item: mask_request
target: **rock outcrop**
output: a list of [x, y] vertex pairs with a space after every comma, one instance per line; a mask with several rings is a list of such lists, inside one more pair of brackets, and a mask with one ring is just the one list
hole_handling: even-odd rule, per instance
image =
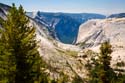
[[46, 25], [46, 27], [51, 34], [52, 37], [57, 40], [67, 44], [74, 44], [76, 41], [79, 28], [80, 25], [85, 22], [91, 19], [104, 19], [105, 17], [105, 16], [100, 14], [86, 13], [77, 13], [79, 14], [75, 13], [77, 14], [73, 13], [56, 13], [46, 12], [42, 12], [38, 11], [37, 13], [31, 12], [29, 12], [26, 14], [38, 22], [44, 25], [45, 27]]
[[[79, 75], [81, 74], [80, 73], [84, 72], [82, 71], [81, 71], [83, 67], [82, 66], [78, 60], [76, 60], [75, 56], [77, 56], [77, 54], [80, 50], [80, 48], [76, 46], [67, 44], [64, 44], [60, 42], [55, 40], [56, 39], [53, 39], [51, 35], [46, 27], [47, 26], [45, 26], [33, 19], [29, 17], [28, 17], [30, 20], [29, 26], [32, 26], [36, 28], [36, 40], [41, 41], [37, 44], [39, 44], [39, 46], [38, 50], [40, 54], [43, 58], [43, 60], [48, 64], [46, 64], [48, 67], [49, 72], [48, 70], [48, 72], [51, 77], [55, 79], [60, 77], [60, 73], [62, 73], [62, 72], [67, 75], [70, 79], [71, 80], [74, 76], [78, 75], [77, 76], [83, 77]], [[5, 19], [8, 12], [8, 9], [5, 14], [3, 11], [5, 11], [8, 6], [1, 4], [0, 3], [0, 7], [1, 11], [0, 9], [1, 17], [5, 20], [7, 19]]]
[[91, 20], [85, 23], [80, 26], [79, 32], [76, 45], [83, 47], [81, 48], [88, 48], [94, 51], [99, 52], [99, 50], [100, 44], [106, 41], [110, 41], [110, 42], [112, 46], [113, 51], [112, 56], [112, 62], [113, 60], [112, 64], [113, 64], [118, 61], [117, 60], [120, 56], [121, 60], [125, 62], [125, 18], [107, 18], [109, 19], [97, 20]]

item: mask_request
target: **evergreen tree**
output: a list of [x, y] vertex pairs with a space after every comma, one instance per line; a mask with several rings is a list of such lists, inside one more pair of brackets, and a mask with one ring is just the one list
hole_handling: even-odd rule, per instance
[[6, 50], [6, 47], [7, 45], [3, 43], [2, 44], [0, 39], [0, 83], [13, 83], [14, 77], [16, 75], [13, 74], [15, 70], [15, 64], [11, 55], [12, 55], [9, 51], [11, 50]]
[[115, 77], [115, 72], [113, 70], [110, 66], [111, 56], [110, 56], [112, 52], [111, 46], [112, 47], [109, 42], [105, 42], [101, 45], [100, 50], [101, 51], [100, 54], [99, 60], [100, 62], [99, 67], [100, 71], [98, 72], [99, 78], [102, 83], [111, 83], [114, 79], [116, 76]]
[[38, 46], [37, 47], [37, 42], [35, 39], [35, 28], [33, 27], [29, 27], [29, 19], [24, 15], [26, 14], [21, 5], [18, 9], [17, 9], [14, 4], [10, 10], [8, 15], [7, 16], [7, 20], [3, 21], [0, 23], [2, 27], [0, 30], [1, 34], [0, 43], [1, 48], [0, 49], [0, 59], [2, 59], [0, 62], [0, 67], [1, 65], [0, 72], [0, 77], [2, 77], [0, 80], [3, 78], [4, 78], [10, 83], [34, 83], [34, 82], [39, 80], [40, 72], [40, 67], [41, 59], [37, 50]]
[[105, 42], [101, 45], [100, 49], [100, 53], [97, 57], [99, 58], [95, 59], [95, 57], [91, 57], [93, 58], [91, 59], [93, 63], [92, 65], [94, 64], [95, 65], [90, 67], [92, 68], [88, 68], [90, 69], [89, 73], [90, 71], [90, 78], [89, 82], [92, 83], [115, 83], [116, 75], [116, 74], [112, 68], [110, 66], [111, 56], [110, 56], [112, 52], [111, 46], [112, 47], [109, 42]]

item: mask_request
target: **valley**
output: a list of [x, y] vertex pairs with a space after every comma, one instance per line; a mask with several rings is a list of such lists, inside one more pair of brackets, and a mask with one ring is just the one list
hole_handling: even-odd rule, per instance
[[[68, 80], [72, 80], [76, 76], [80, 78], [85, 80], [87, 77], [88, 71], [85, 67], [85, 65], [90, 58], [100, 52], [99, 47], [100, 49], [101, 44], [105, 42], [105, 41], [109, 41], [112, 46], [113, 51], [111, 55], [112, 57], [111, 63], [111, 67], [114, 68], [115, 66], [113, 65], [117, 64], [118, 58], [125, 63], [125, 20], [124, 16], [125, 14], [109, 15], [111, 16], [107, 17], [105, 15], [90, 13], [59, 13], [43, 12], [37, 11], [39, 12], [27, 12], [26, 15], [29, 19], [30, 21], [29, 26], [31, 26], [35, 27], [36, 31], [35, 32], [36, 36], [36, 40], [40, 42], [38, 43], [39, 47], [38, 50], [40, 54], [40, 55], [46, 63], [48, 67], [46, 71], [50, 76], [52, 79], [56, 79], [60, 78], [60, 74], [62, 71], [64, 75], [68, 76]], [[0, 4], [0, 17], [5, 20], [9, 9], [11, 7], [1, 3]], [[0, 26], [1, 29], [3, 27], [1, 26]]]

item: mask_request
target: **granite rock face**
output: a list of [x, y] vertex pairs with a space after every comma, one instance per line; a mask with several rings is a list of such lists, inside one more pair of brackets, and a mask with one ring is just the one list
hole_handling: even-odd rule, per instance
[[55, 13], [47, 12], [43, 12], [37, 11], [39, 12], [27, 12], [28, 17], [29, 16], [38, 22], [44, 25], [45, 27], [46, 25], [46, 27], [51, 34], [52, 37], [57, 40], [67, 44], [74, 44], [76, 41], [79, 28], [80, 25], [85, 22], [91, 19], [104, 19], [105, 17], [105, 16], [100, 14], [86, 13], [75, 13], [77, 14], [73, 13]]
[[[83, 68], [83, 64], [82, 66], [78, 60], [76, 60], [75, 56], [77, 56], [77, 54], [81, 49], [79, 47], [72, 45], [68, 44], [64, 44], [58, 41], [57, 41], [53, 38], [52, 38], [51, 34], [46, 27], [47, 26], [45, 26], [37, 21], [29, 17], [28, 17], [30, 20], [29, 26], [34, 26], [32, 27], [36, 28], [36, 40], [41, 41], [38, 43], [39, 47], [38, 50], [40, 54], [40, 55], [42, 58], [47, 64], [48, 68], [48, 72], [51, 77], [55, 79], [60, 77], [60, 73], [62, 72], [70, 77], [70, 81], [76, 74], [79, 76], [79, 74], [83, 72], [84, 71], [80, 71], [79, 67], [80, 68]], [[1, 4], [0, 5], [0, 9], [3, 9], [1, 10], [0, 11], [2, 19], [7, 20], [5, 19], [8, 12], [8, 11], [7, 9], [6, 13], [2, 11], [4, 11], [10, 6], [8, 6]], [[80, 69], [82, 70], [84, 69]]]
[[[73, 77], [77, 76], [81, 78], [86, 78], [87, 72], [86, 68], [85, 70], [85, 65], [87, 62], [87, 60], [91, 58], [95, 52], [99, 52], [99, 48], [101, 44], [102, 43], [109, 40], [112, 46], [113, 52], [111, 56], [112, 56], [112, 62], [111, 60], [112, 67], [119, 59], [125, 62], [125, 18], [109, 18], [100, 20], [98, 19], [94, 20], [90, 20], [82, 24], [79, 29], [76, 38], [77, 39], [75, 45], [60, 43], [62, 42], [57, 41], [57, 39], [53, 38], [52, 33], [50, 30], [52, 28], [48, 27], [51, 25], [51, 20], [53, 19], [50, 19], [50, 21], [46, 21], [49, 23], [44, 24], [45, 22], [39, 20], [33, 19], [36, 17], [36, 13], [31, 14], [30, 12], [28, 16], [30, 20], [29, 26], [34, 26], [36, 29], [36, 40], [40, 41], [38, 50], [44, 61], [46, 61], [47, 65], [49, 66], [48, 71], [49, 75], [53, 78], [59, 78], [61, 72], [69, 76], [69, 80], [72, 80]], [[0, 17], [5, 20], [6, 20], [6, 16], [9, 8], [11, 7], [3, 4], [0, 4]], [[70, 18], [78, 19], [77, 18], [79, 17], [74, 15], [70, 15], [71, 16]], [[59, 20], [55, 20], [53, 23], [54, 23], [52, 27], [55, 27], [55, 26], [58, 21]], [[39, 18], [44, 20], [46, 19], [44, 18]], [[69, 30], [73, 31], [69, 28], [68, 30]], [[94, 52], [89, 51], [91, 50], [94, 51]], [[34, 16], [33, 17], [33, 18], [30, 17]], [[53, 28], [54, 31], [55, 28]], [[94, 53], [93, 54], [89, 54], [92, 53]], [[63, 21], [66, 22], [68, 21]]]
[[113, 47], [112, 60], [113, 61], [112, 64], [113, 64], [118, 60], [116, 59], [120, 58], [125, 62], [125, 35], [125, 18], [107, 18], [109, 19], [97, 20], [91, 20], [85, 23], [80, 26], [79, 32], [77, 40], [77, 43], [75, 43], [83, 48], [88, 48], [93, 50], [94, 51], [99, 52], [99, 50], [100, 44], [106, 41], [110, 41], [111, 45], [113, 46], [112, 49]]

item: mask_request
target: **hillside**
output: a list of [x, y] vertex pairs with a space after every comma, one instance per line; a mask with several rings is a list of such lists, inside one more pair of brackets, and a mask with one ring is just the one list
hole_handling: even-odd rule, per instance
[[116, 14], [113, 14], [107, 17], [110, 18], [124, 18], [125, 17], [125, 13], [120, 13]]
[[[65, 44], [64, 44], [53, 39], [51, 35], [46, 27], [47, 26], [45, 26], [40, 23], [29, 17], [28, 17], [30, 20], [29, 26], [34, 26], [36, 29], [36, 40], [41, 41], [37, 44], [39, 44], [39, 46], [38, 50], [40, 54], [41, 58], [42, 56], [44, 60], [47, 64], [45, 65], [49, 67], [47, 71], [48, 71], [48, 73], [51, 77], [56, 79], [59, 78], [61, 72], [62, 72], [70, 77], [71, 77], [71, 80], [75, 75], [79, 75], [80, 73], [78, 72], [82, 72], [84, 71], [79, 71], [78, 67], [82, 67], [82, 66], [78, 60], [77, 61], [75, 57], [81, 49], [78, 47], [73, 45]], [[2, 12], [6, 10], [3, 8], [10, 7], [5, 5], [1, 7], [0, 8], [1, 9], [3, 10], [1, 11], [0, 12], [3, 16], [0, 17], [6, 17], [7, 12], [8, 14], [8, 10], [7, 9], [6, 14], [5, 14]]]
[[[111, 65], [113, 68], [113, 65], [117, 63], [117, 61], [120, 57], [120, 59], [125, 62], [125, 18], [105, 18], [105, 16], [97, 14], [93, 14], [83, 13], [79, 14], [59, 13], [51, 13], [39, 12], [35, 13], [31, 12], [28, 12], [26, 16], [30, 21], [29, 26], [33, 26], [36, 30], [36, 40], [40, 41], [39, 42], [38, 44], [39, 46], [38, 50], [40, 54], [40, 55], [46, 63], [46, 66], [49, 68], [46, 71], [50, 77], [51, 76], [54, 79], [60, 78], [62, 76], [60, 75], [63, 71], [64, 75], [68, 76], [69, 81], [73, 80], [74, 77], [78, 77], [81, 79], [86, 79], [86, 76], [88, 72], [88, 70], [86, 70], [85, 66], [88, 60], [94, 55], [99, 52], [99, 48], [102, 43], [109, 40], [112, 46], [113, 52], [111, 55], [112, 57]], [[5, 5], [0, 3], [0, 17], [5, 20], [6, 20], [6, 16], [10, 7], [10, 6]], [[64, 44], [64, 43], [68, 43], [69, 44]], [[2, 28], [1, 25], [0, 28]]]
[[79, 30], [78, 39], [77, 37], [77, 42], [76, 44], [81, 47], [84, 48], [88, 48], [94, 51], [98, 52], [99, 50], [99, 48], [100, 44], [106, 41], [110, 41], [110, 43], [111, 43], [113, 47], [113, 51], [112, 56], [113, 64], [120, 56], [121, 60], [123, 60], [124, 62], [125, 56], [125, 18], [108, 18], [110, 19], [98, 20], [93, 20], [86, 22], [87, 23], [81, 25]]
[[57, 40], [67, 44], [74, 44], [76, 41], [79, 28], [80, 25], [85, 22], [91, 19], [104, 19], [105, 17], [104, 15], [89, 13], [77, 13], [79, 14], [75, 13], [56, 13], [46, 12], [42, 12], [38, 11], [37, 13], [33, 12], [27, 12], [27, 16], [28, 15], [32, 18], [33, 18], [38, 22], [42, 24], [47, 27], [47, 28], [51, 34], [52, 37]]

